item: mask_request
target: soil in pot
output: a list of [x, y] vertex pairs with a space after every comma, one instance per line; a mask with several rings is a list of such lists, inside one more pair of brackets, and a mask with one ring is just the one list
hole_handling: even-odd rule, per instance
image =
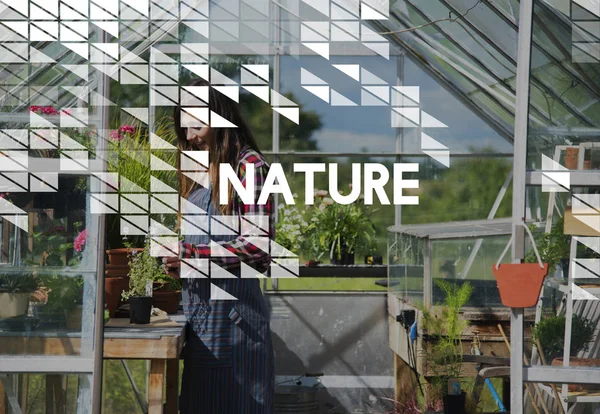
[[129, 298], [130, 312], [130, 323], [137, 324], [146, 324], [150, 323], [152, 309], [153, 297], [142, 297], [136, 296]]
[[127, 278], [123, 277], [116, 277], [112, 278], [105, 278], [105, 298], [106, 308], [108, 309], [110, 317], [114, 317], [117, 308], [120, 302], [122, 292], [128, 288], [129, 282]]
[[12, 293], [2, 292], [0, 295], [0, 319], [12, 318], [26, 314], [28, 310], [30, 293]]
[[[569, 357], [569, 366], [574, 367], [600, 367], [600, 358], [583, 358]], [[572, 392], [585, 391], [600, 391], [600, 384], [569, 384], [568, 390]], [[563, 358], [555, 358], [550, 365], [555, 366], [563, 366]]]
[[175, 314], [178, 312], [180, 303], [182, 298], [180, 290], [155, 290], [153, 293], [153, 306], [162, 310], [169, 314]]

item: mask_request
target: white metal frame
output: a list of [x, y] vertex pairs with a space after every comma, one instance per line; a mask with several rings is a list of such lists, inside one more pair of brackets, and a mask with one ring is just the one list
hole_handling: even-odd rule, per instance
[[[514, 263], [520, 263], [524, 255], [524, 232], [522, 227], [515, 225], [523, 221], [522, 215], [525, 211], [525, 203], [526, 185], [541, 185], [542, 171], [526, 172], [529, 95], [532, 30], [534, 0], [520, 0], [519, 28], [516, 91], [517, 89], [516, 106], [514, 151], [513, 212], [514, 226], [513, 230], [514, 238], [512, 257]], [[570, 333], [565, 332], [565, 367], [543, 366], [524, 367], [522, 359], [523, 351], [523, 309], [511, 309], [511, 412], [516, 413], [523, 413], [523, 382], [530, 382], [564, 384], [582, 384], [597, 383], [600, 376], [600, 370], [591, 368], [578, 368], [568, 367], [570, 343]], [[573, 171], [571, 175], [571, 186], [597, 186], [599, 173], [590, 171]], [[573, 240], [571, 247], [572, 258], [577, 242]], [[569, 292], [572, 280], [572, 271], [569, 271]], [[572, 312], [572, 300], [566, 312]]]

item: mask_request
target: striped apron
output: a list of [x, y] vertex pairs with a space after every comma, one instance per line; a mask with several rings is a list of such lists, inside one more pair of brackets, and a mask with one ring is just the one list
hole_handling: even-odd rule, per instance
[[[238, 270], [228, 270], [238, 277], [234, 279], [182, 279], [183, 289], [183, 307], [187, 322], [186, 342], [183, 352], [184, 366], [180, 399], [180, 412], [188, 414], [272, 414], [274, 393], [274, 360], [271, 336], [268, 305], [260, 289], [259, 279], [240, 279]], [[210, 217], [213, 209], [210, 189], [200, 188], [190, 194], [189, 201], [208, 212], [210, 229]], [[198, 236], [186, 236], [186, 241], [195, 244], [207, 244], [212, 241], [229, 241], [236, 236]], [[237, 298], [237, 300], [210, 300], [210, 282]]]

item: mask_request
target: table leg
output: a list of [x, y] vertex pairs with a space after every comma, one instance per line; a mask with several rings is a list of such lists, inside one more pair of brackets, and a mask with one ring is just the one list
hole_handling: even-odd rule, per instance
[[170, 359], [166, 361], [167, 366], [166, 389], [166, 414], [178, 413], [179, 385], [179, 359]]
[[0, 414], [7, 414], [8, 410], [8, 407], [6, 395], [2, 381], [0, 381]]
[[163, 414], [163, 405], [165, 381], [165, 367], [166, 363], [164, 359], [153, 359], [150, 363], [150, 373], [148, 395], [148, 414]]

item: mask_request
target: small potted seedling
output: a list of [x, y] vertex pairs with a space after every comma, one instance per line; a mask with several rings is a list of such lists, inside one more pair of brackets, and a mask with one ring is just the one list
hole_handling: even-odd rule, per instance
[[129, 301], [130, 311], [130, 322], [136, 324], [149, 324], [151, 316], [153, 300], [152, 296], [153, 282], [158, 275], [164, 274], [164, 271], [158, 262], [156, 258], [151, 256], [149, 243], [147, 243], [143, 251], [133, 253], [129, 263], [130, 267], [129, 276], [129, 290], [122, 292], [122, 300]]

